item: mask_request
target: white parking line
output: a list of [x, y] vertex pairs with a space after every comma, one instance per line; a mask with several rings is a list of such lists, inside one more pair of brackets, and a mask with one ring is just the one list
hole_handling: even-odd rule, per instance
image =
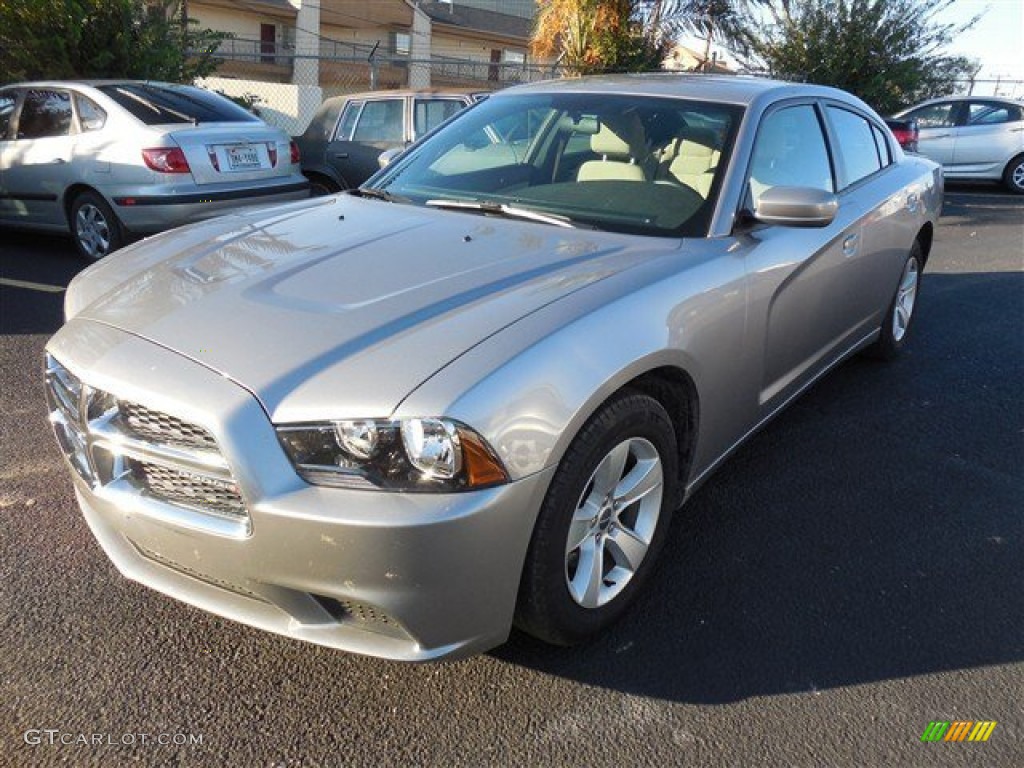
[[0, 278], [0, 285], [50, 293], [60, 293], [65, 290], [65, 286], [60, 286], [38, 283], [7, 278]]

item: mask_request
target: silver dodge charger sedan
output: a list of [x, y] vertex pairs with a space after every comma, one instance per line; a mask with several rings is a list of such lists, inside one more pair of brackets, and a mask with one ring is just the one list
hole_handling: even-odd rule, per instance
[[67, 290], [66, 324], [47, 345], [46, 376], [52, 423], [87, 522], [123, 574], [195, 606], [277, 633], [359, 653], [415, 661], [465, 656], [501, 644], [514, 626], [553, 644], [575, 644], [601, 631], [625, 613], [651, 574], [674, 512], [746, 438], [839, 362], [860, 351], [891, 359], [906, 345], [944, 191], [941, 172], [932, 161], [904, 155], [881, 119], [859, 100], [834, 89], [741, 78], [644, 75], [542, 83], [509, 89], [477, 104], [413, 146], [356, 191], [208, 221], [145, 240], [84, 271]]

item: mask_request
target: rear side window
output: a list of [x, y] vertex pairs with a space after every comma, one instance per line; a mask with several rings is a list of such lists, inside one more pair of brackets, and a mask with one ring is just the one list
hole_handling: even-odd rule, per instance
[[834, 192], [830, 160], [821, 126], [814, 107], [805, 104], [777, 110], [766, 117], [759, 127], [751, 159], [750, 182], [751, 207], [756, 206], [759, 197], [765, 190], [775, 186], [809, 187]]
[[462, 101], [450, 99], [416, 99], [414, 103], [414, 131], [417, 138], [432, 130], [453, 115], [462, 109], [464, 105]]
[[8, 138], [8, 133], [16, 102], [16, 94], [14, 91], [0, 94], [0, 140]]
[[114, 85], [100, 85], [98, 89], [139, 120], [148, 125], [187, 123], [230, 122], [250, 122], [259, 121], [256, 117], [231, 101], [216, 94], [189, 86], [168, 86], [145, 83], [123, 83]]
[[44, 89], [33, 89], [28, 91], [19, 117], [17, 139], [34, 139], [65, 136], [69, 135], [73, 120], [73, 116], [70, 95], [67, 91]]
[[889, 145], [882, 130], [872, 123], [871, 126], [882, 167], [888, 166], [892, 162], [890, 152]]
[[401, 143], [404, 139], [403, 119], [404, 117], [403, 102], [400, 98], [366, 102], [360, 115], [353, 136], [353, 141]]
[[83, 133], [102, 129], [105, 124], [107, 116], [106, 112], [94, 102], [81, 94], [74, 94], [75, 105], [78, 112], [80, 129]]
[[1022, 119], [1021, 108], [1011, 105], [988, 103], [970, 103], [968, 110], [967, 125], [991, 125], [1018, 121]]
[[876, 140], [873, 134], [871, 124], [864, 118], [845, 109], [829, 106], [828, 111], [830, 120], [835, 130], [837, 149], [845, 174], [843, 187], [849, 186], [881, 169], [882, 165]]
[[357, 119], [364, 102], [360, 101], [351, 101], [346, 104], [337, 128], [334, 140], [345, 141], [350, 139]]

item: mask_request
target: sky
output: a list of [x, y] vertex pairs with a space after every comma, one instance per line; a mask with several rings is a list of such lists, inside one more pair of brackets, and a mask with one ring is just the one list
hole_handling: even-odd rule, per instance
[[[983, 66], [978, 79], [1006, 79], [1024, 81], [1024, 0], [956, 0], [950, 8], [936, 20], [957, 23], [969, 20], [974, 14], [985, 13], [973, 29], [960, 36], [950, 48], [951, 52], [980, 61]], [[1017, 95], [1024, 97], [1024, 83], [1017, 85]], [[988, 84], [986, 90], [991, 89], [995, 84]]]
[[[983, 65], [977, 79], [993, 82], [977, 82], [974, 95], [992, 95], [998, 89], [1000, 95], [1024, 99], [1024, 0], [955, 0], [948, 9], [936, 17], [936, 21], [956, 24], [965, 22], [977, 14], [984, 14], [972, 29], [958, 37], [948, 49], [948, 53], [967, 57], [978, 61]], [[704, 48], [704, 42], [689, 38], [682, 40], [683, 44], [702, 52]], [[712, 47], [719, 52], [719, 56], [731, 60], [727, 52], [717, 46]]]

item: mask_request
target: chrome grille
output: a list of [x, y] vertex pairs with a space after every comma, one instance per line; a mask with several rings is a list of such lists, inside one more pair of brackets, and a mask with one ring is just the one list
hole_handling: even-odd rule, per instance
[[51, 420], [59, 445], [75, 472], [99, 494], [106, 493], [112, 498], [130, 494], [146, 502], [146, 511], [181, 524], [210, 528], [214, 532], [232, 536], [249, 535], [249, 516], [243, 499], [213, 435], [202, 427], [139, 404], [118, 399], [83, 382], [52, 356], [46, 355], [46, 388]]
[[216, 440], [209, 432], [202, 428], [161, 412], [152, 410], [140, 405], [122, 400], [117, 403], [122, 425], [126, 431], [141, 439], [172, 446], [208, 450], [217, 450]]

